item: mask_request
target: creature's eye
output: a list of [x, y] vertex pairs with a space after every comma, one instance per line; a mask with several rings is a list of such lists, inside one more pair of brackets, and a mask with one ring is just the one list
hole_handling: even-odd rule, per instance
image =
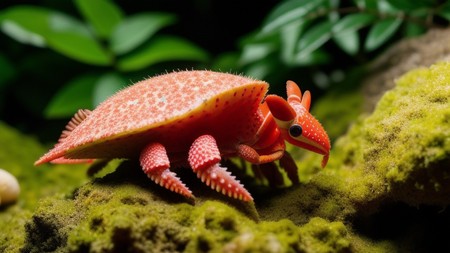
[[295, 124], [291, 126], [290, 126], [289, 130], [289, 134], [293, 137], [297, 137], [301, 135], [302, 133], [302, 127], [300, 125], [296, 124]]

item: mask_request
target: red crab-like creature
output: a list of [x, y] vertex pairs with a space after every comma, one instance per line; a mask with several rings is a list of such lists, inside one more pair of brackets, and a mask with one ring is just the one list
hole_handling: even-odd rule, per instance
[[93, 111], [79, 110], [68, 124], [54, 148], [37, 160], [34, 165], [46, 163], [79, 163], [92, 161], [93, 159], [134, 158], [139, 160], [145, 174], [153, 181], [170, 190], [188, 197], [193, 197], [192, 193], [170, 168], [191, 167], [200, 179], [212, 188], [229, 196], [247, 201], [253, 200], [250, 194], [224, 167], [219, 165], [222, 158], [238, 156], [253, 164], [268, 163], [282, 158], [285, 152], [285, 141], [302, 148], [324, 155], [322, 166], [326, 165], [329, 156], [330, 144], [328, 136], [320, 124], [309, 112], [311, 97], [308, 91], [302, 95], [298, 86], [292, 81], [287, 82], [287, 101], [278, 96], [272, 95], [265, 96], [269, 86], [266, 82], [237, 75], [207, 71], [181, 71], [158, 76], [144, 80], [120, 91], [102, 103]]

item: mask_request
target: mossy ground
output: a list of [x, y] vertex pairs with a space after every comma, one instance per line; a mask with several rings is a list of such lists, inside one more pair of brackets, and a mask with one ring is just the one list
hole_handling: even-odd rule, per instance
[[77, 190], [73, 197], [64, 199], [47, 198], [41, 204], [30, 221], [26, 224], [27, 235], [23, 251], [30, 252], [67, 251], [72, 252], [246, 252], [287, 252], [292, 250], [306, 252], [347, 252], [350, 248], [350, 236], [344, 224], [340, 222], [329, 222], [320, 218], [314, 218], [304, 226], [298, 227], [290, 220], [256, 222], [234, 208], [230, 203], [204, 199], [194, 205], [188, 203], [181, 197], [156, 187], [148, 187], [149, 182], [141, 173], [138, 165], [126, 161], [113, 173], [84, 185]]
[[75, 188], [87, 180], [85, 169], [79, 166], [75, 166], [71, 168], [66, 166], [50, 166], [46, 165], [39, 167], [34, 167], [33, 163], [46, 149], [35, 140], [29, 137], [24, 136], [19, 132], [0, 122], [0, 145], [3, 149], [0, 153], [0, 167], [6, 170], [12, 174], [18, 179], [21, 189], [19, 200], [13, 205], [0, 207], [0, 222], [1, 226], [0, 241], [0, 252], [18, 252], [18, 250], [24, 242], [25, 234], [24, 225], [31, 216], [34, 209], [44, 197], [49, 196], [70, 194]]
[[[144, 176], [135, 162], [122, 162], [113, 173], [105, 173], [83, 185], [86, 169], [65, 166], [33, 168], [32, 163], [44, 150], [35, 142], [4, 126], [0, 132], [13, 147], [11, 155], [0, 156], [1, 166], [16, 175], [21, 183], [23, 193], [18, 203], [0, 211], [0, 222], [6, 222], [5, 233], [0, 235], [0, 250], [8, 252], [41, 252], [45, 251], [84, 252], [148, 252], [149, 248], [156, 252], [387, 252], [416, 249], [426, 252], [444, 245], [444, 237], [435, 231], [437, 227], [446, 228], [449, 224], [450, 212], [445, 209], [450, 203], [450, 72], [450, 63], [440, 63], [429, 68], [413, 71], [398, 80], [396, 88], [386, 93], [371, 116], [359, 118], [345, 135], [335, 141], [327, 168], [319, 169], [321, 156], [310, 154], [304, 155], [297, 161], [301, 173], [309, 178], [301, 184], [290, 188], [260, 191], [253, 187], [249, 188], [255, 197], [256, 206], [228, 199], [200, 184], [189, 170], [180, 171], [183, 178], [199, 199], [194, 203], [153, 184]], [[28, 152], [22, 152], [25, 145]]]

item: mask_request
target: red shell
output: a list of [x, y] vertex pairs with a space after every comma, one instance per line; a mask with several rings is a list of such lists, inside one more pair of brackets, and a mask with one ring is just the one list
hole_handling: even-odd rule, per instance
[[185, 153], [195, 138], [204, 133], [212, 134], [217, 140], [219, 146], [225, 150], [238, 142], [251, 141], [261, 123], [260, 118], [256, 115], [258, 107], [268, 89], [268, 83], [236, 75], [207, 71], [181, 71], [154, 77], [137, 83], [119, 92], [102, 103], [65, 138], [46, 154], [38, 160], [36, 164], [44, 163], [61, 157], [70, 158], [116, 158], [136, 156], [144, 146], [150, 142], [158, 142], [164, 145], [171, 154]]

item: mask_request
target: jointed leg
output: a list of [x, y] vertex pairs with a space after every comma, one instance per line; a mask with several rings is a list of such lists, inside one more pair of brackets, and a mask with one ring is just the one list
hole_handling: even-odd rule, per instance
[[244, 144], [240, 144], [237, 148], [237, 152], [240, 157], [249, 162], [253, 164], [261, 164], [271, 162], [279, 159], [283, 156], [284, 152], [284, 147], [274, 151], [270, 154], [265, 155], [261, 155], [253, 148], [249, 146]]
[[180, 180], [175, 173], [169, 170], [170, 164], [166, 151], [163, 145], [156, 143], [151, 143], [144, 148], [141, 152], [140, 157], [140, 163], [143, 170], [148, 176], [152, 180], [156, 183], [170, 190], [183, 195], [190, 198], [193, 197], [192, 193]]
[[299, 178], [298, 169], [296, 164], [290, 153], [286, 151], [283, 156], [280, 160], [280, 167], [284, 169], [287, 174], [288, 178], [291, 180], [294, 185], [296, 185], [300, 183]]
[[190, 165], [199, 178], [213, 189], [226, 195], [246, 201], [254, 200], [253, 199], [250, 194], [233, 175], [224, 168], [219, 166], [219, 163], [221, 159], [220, 153], [215, 140], [211, 135], [204, 135], [197, 138], [192, 145], [189, 151], [189, 155], [188, 160]]

